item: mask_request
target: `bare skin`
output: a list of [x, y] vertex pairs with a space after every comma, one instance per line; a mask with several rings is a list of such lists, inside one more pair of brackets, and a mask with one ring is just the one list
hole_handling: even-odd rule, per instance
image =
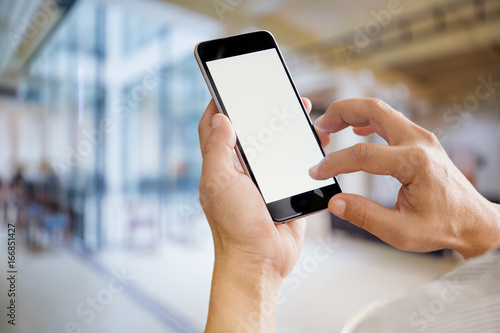
[[384, 241], [399, 249], [416, 252], [426, 252], [447, 248], [455, 249], [467, 258], [479, 255], [498, 245], [500, 239], [499, 216], [499, 206], [488, 201], [481, 196], [451, 161], [434, 135], [410, 121], [401, 114], [382, 101], [375, 99], [349, 99], [333, 103], [321, 119], [316, 122], [316, 127], [325, 132], [335, 133], [349, 126], [353, 126], [358, 134], [366, 135], [375, 132], [387, 141], [388, 145], [361, 144], [329, 154], [318, 166], [310, 171], [313, 178], [324, 179], [343, 173], [363, 171], [373, 174], [393, 176], [402, 183], [394, 209], [389, 209], [363, 197], [345, 193], [337, 195], [329, 204], [329, 209], [335, 214], [372, 233]]
[[[451, 162], [433, 134], [419, 127], [378, 99], [351, 99], [335, 102], [316, 123], [317, 131], [323, 145], [328, 145], [330, 135], [352, 125], [359, 136], [376, 132], [387, 141], [388, 145], [361, 144], [330, 154], [309, 172], [313, 178], [324, 179], [344, 173], [363, 171], [374, 174], [391, 175], [403, 183], [394, 209], [386, 208], [364, 197], [346, 193], [338, 194], [330, 200], [329, 211], [367, 230], [393, 246], [410, 251], [423, 252], [452, 247], [467, 258], [480, 255], [500, 244], [500, 208], [482, 197]], [[274, 332], [277, 297], [283, 281], [296, 264], [302, 248], [305, 230], [305, 218], [282, 224], [274, 224], [259, 192], [249, 177], [244, 174], [234, 155], [236, 137], [227, 117], [217, 113], [215, 105], [210, 102], [199, 124], [200, 143], [203, 156], [203, 168], [200, 183], [200, 201], [212, 230], [215, 252], [215, 262], [206, 332]], [[306, 109], [311, 110], [311, 103], [304, 98]]]

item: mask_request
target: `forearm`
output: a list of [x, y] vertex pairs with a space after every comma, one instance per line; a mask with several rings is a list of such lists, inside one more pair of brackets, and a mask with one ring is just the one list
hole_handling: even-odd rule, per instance
[[275, 332], [276, 307], [278, 296], [282, 281], [280, 277], [274, 274], [272, 268], [265, 263], [256, 262], [252, 263], [236, 259], [216, 258], [213, 275], [208, 318], [205, 332]]

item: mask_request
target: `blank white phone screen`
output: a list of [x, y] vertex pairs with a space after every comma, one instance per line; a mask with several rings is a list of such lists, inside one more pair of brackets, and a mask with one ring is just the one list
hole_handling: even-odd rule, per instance
[[322, 159], [323, 155], [311, 129], [275, 48], [206, 62], [208, 68], [240, 142], [264, 199], [269, 203], [336, 183], [333, 178], [321, 181], [314, 180], [309, 175], [308, 170]]

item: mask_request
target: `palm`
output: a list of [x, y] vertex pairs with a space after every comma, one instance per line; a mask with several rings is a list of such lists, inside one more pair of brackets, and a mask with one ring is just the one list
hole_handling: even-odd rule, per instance
[[[218, 228], [214, 235], [219, 234], [220, 238], [232, 241], [233, 247], [240, 251], [267, 258], [272, 259], [274, 265], [282, 276], [287, 275], [292, 269], [298, 259], [301, 251], [305, 230], [305, 219], [301, 219], [282, 224], [275, 224], [270, 215], [260, 193], [249, 177], [236, 170], [235, 178], [230, 182], [234, 185], [225, 192], [224, 201], [221, 205], [221, 210], [217, 210], [218, 214], [223, 214], [225, 218], [213, 217], [213, 221], [238, 221], [238, 223], [224, 224], [211, 223], [212, 228]], [[230, 211], [227, 207], [231, 207]]]

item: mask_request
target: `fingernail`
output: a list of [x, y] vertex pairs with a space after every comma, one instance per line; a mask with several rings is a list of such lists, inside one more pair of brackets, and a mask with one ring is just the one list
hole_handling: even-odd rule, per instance
[[312, 177], [315, 173], [316, 174], [317, 171], [319, 167], [319, 163], [318, 165], [316, 165], [310, 168], [309, 171], [309, 173]]
[[337, 216], [341, 217], [345, 214], [344, 213], [346, 207], [346, 203], [344, 200], [340, 199], [335, 199], [331, 204], [331, 209], [330, 207], [331, 212]]
[[322, 123], [325, 118], [324, 119], [324, 115], [323, 115], [318, 118], [317, 119], [315, 122], [315, 128], [321, 131], [326, 132], [325, 128], [321, 125], [323, 125]]
[[222, 124], [222, 120], [220, 116], [216, 115], [215, 114], [212, 118], [212, 128], [216, 128], [221, 126]]
[[322, 121], [323, 118], [324, 120], [324, 115], [322, 115], [316, 119], [315, 124], [321, 123]]

